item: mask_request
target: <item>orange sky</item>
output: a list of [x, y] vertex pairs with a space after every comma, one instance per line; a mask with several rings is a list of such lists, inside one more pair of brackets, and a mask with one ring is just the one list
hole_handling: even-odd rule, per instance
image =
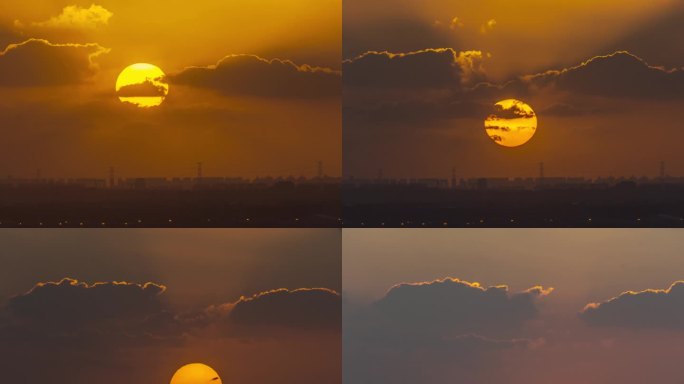
[[[105, 1], [94, 4], [59, 4], [51, 1], [5, 2], [0, 6], [0, 41], [1, 48], [33, 39], [43, 40], [15, 47], [0, 57], [0, 66], [7, 77], [0, 79], [0, 108], [7, 117], [0, 128], [4, 138], [0, 144], [4, 159], [0, 174], [31, 178], [39, 167], [45, 177], [106, 176], [107, 168], [113, 165], [121, 176], [193, 176], [196, 162], [203, 161], [206, 176], [316, 175], [316, 161], [323, 160], [325, 173], [339, 176], [341, 163], [339, 79], [341, 26], [340, 2], [301, 1], [284, 3], [279, 1], [264, 1], [204, 2], [188, 6], [187, 2], [171, 1], [161, 6], [156, 2]], [[169, 96], [159, 108], [141, 111], [124, 107], [114, 96], [114, 83], [120, 71], [131, 63], [147, 62], [157, 65], [169, 75], [180, 74], [188, 66], [211, 67], [228, 56], [241, 54], [255, 55], [252, 60], [215, 73], [211, 84], [183, 83], [170, 86]], [[325, 85], [311, 85], [318, 75], [296, 69], [305, 66], [328, 68], [331, 72]], [[241, 89], [228, 89], [219, 79], [238, 69], [243, 83]], [[281, 70], [258, 62], [257, 58], [291, 60], [292, 66]], [[265, 92], [270, 84], [281, 89], [278, 94]], [[313, 89], [308, 94], [303, 97], [301, 89]]]

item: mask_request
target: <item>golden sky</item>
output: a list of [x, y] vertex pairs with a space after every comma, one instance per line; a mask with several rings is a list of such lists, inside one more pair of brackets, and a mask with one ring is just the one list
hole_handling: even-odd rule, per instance
[[[387, 178], [450, 177], [453, 167], [458, 177], [536, 177], [539, 162], [545, 162], [547, 176], [658, 176], [660, 160], [666, 162], [668, 175], [682, 175], [684, 161], [678, 144], [684, 137], [678, 123], [684, 117], [681, 106], [684, 95], [684, 49], [677, 38], [684, 32], [681, 22], [684, 6], [677, 0], [637, 1], [542, 1], [538, 0], [504, 1], [383, 0], [372, 2], [352, 0], [344, 2], [344, 172], [347, 176], [374, 177], [380, 168]], [[535, 110], [538, 125], [533, 137], [520, 147], [506, 148], [492, 144], [482, 125], [496, 102], [511, 98], [519, 99]]]
[[[403, 51], [427, 48], [449, 47], [461, 50], [481, 50], [491, 53], [493, 60], [487, 65], [493, 79], [500, 80], [507, 76], [534, 71], [586, 59], [605, 49], [615, 41], [628, 34], [663, 17], [679, 6], [678, 0], [658, 0], [646, 2], [635, 0], [560, 0], [554, 1], [532, 0], [511, 1], [501, 0], [468, 0], [456, 2], [445, 0], [384, 0], [369, 2], [358, 0], [345, 1], [345, 59], [369, 49], [380, 50]], [[382, 35], [382, 30], [399, 32], [403, 35], [388, 33]], [[655, 64], [669, 64], [664, 61]]]
[[[315, 175], [319, 159], [328, 175], [340, 174], [340, 101], [341, 3], [337, 1], [305, 1], [289, 2], [262, 0], [250, 1], [165, 2], [163, 6], [153, 1], [106, 1], [94, 3], [62, 3], [51, 1], [11, 1], [0, 4], [0, 44], [5, 51], [0, 55], [0, 108], [7, 117], [0, 128], [5, 138], [0, 145], [5, 156], [0, 174], [30, 178], [39, 167], [45, 177], [105, 176], [109, 166], [114, 166], [121, 176], [192, 176], [196, 162], [203, 162], [206, 176]], [[132, 109], [118, 101], [113, 90], [119, 72], [133, 63], [149, 63], [160, 67], [170, 78], [169, 95], [161, 106], [147, 110]], [[188, 67], [208, 68], [203, 79], [183, 75]]]

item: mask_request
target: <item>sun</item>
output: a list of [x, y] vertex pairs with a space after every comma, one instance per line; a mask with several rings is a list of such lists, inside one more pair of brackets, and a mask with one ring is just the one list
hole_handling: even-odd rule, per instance
[[116, 81], [115, 89], [120, 101], [125, 103], [129, 103], [142, 108], [146, 108], [158, 106], [163, 102], [169, 91], [169, 87], [167, 83], [163, 81], [165, 74], [160, 68], [152, 64], [144, 63], [137, 63], [128, 66], [120, 73]]
[[199, 363], [194, 363], [185, 365], [176, 371], [169, 384], [222, 384], [222, 382], [216, 371], [207, 365]]
[[524, 144], [529, 141], [536, 132], [537, 124], [537, 118], [535, 113], [529, 105], [522, 101], [514, 99], [505, 99], [494, 104], [494, 110], [484, 121], [485, 130], [488, 136], [496, 143], [502, 146], [509, 147], [516, 147]]

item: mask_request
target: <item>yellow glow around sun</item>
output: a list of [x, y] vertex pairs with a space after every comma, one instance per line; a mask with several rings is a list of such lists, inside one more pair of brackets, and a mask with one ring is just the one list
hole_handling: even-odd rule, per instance
[[168, 93], [169, 85], [161, 80], [165, 75], [163, 71], [158, 67], [154, 65], [145, 63], [137, 63], [128, 66], [120, 73], [116, 81], [115, 88], [120, 101], [141, 107], [146, 108], [160, 105]]
[[205, 364], [197, 363], [191, 363], [193, 364], [188, 364], [178, 369], [171, 379], [170, 384], [222, 384], [222, 382], [215, 370]]
[[494, 106], [494, 112], [485, 119], [484, 124], [487, 135], [497, 144], [507, 147], [517, 147], [529, 141], [536, 132], [537, 124], [537, 118], [535, 113], [529, 105], [519, 100], [513, 99], [507, 99], [497, 102]]

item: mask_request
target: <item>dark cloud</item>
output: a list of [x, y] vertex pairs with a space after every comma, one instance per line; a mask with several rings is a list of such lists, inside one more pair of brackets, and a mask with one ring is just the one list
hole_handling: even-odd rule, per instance
[[[671, 99], [684, 97], [684, 69], [668, 69], [649, 65], [645, 60], [624, 50], [607, 55], [593, 57], [575, 66], [528, 75], [523, 75], [502, 84], [480, 83], [453, 97], [459, 99], [482, 100], [494, 101], [509, 98], [525, 98], [545, 92], [549, 95], [563, 96], [567, 99], [577, 101], [586, 96], [596, 96], [605, 98], [628, 99]], [[550, 112], [559, 115], [573, 115], [596, 112], [596, 108], [574, 108], [566, 102], [551, 107]]]
[[70, 278], [65, 278], [58, 282], [39, 283], [26, 293], [15, 297], [10, 300], [8, 306], [11, 311], [18, 316], [48, 321], [52, 323], [64, 321], [68, 323], [98, 321], [111, 317], [132, 316], [158, 311], [161, 305], [157, 297], [165, 291], [166, 287], [153, 283], [147, 283], [143, 285], [124, 282], [101, 282], [90, 285]]
[[504, 132], [508, 132], [510, 131], [510, 127], [504, 126], [489, 125], [485, 128], [488, 130], [499, 130]]
[[[457, 52], [449, 48], [439, 48], [406, 53], [368, 52], [344, 63], [344, 86], [369, 87], [383, 89], [443, 90], [451, 92], [450, 98], [442, 98], [450, 101], [494, 101], [509, 98], [519, 98], [532, 95], [542, 91], [563, 92], [573, 95], [589, 95], [613, 98], [648, 98], [663, 99], [684, 97], [684, 69], [668, 69], [649, 65], [645, 60], [625, 51], [620, 51], [607, 55], [594, 57], [576, 66], [529, 75], [524, 75], [501, 84], [486, 83], [486, 74], [482, 66], [483, 56], [479, 51]], [[412, 94], [413, 99], [420, 98]]]
[[307, 65], [298, 65], [288, 60], [275, 59], [269, 60], [253, 55], [229, 55], [222, 59], [215, 65], [204, 67], [189, 67], [177, 73], [168, 76], [169, 82], [214, 90], [227, 95], [244, 95], [260, 97], [289, 98], [302, 98], [335, 97], [341, 95], [341, 76], [339, 72], [327, 68], [315, 67]]
[[504, 106], [499, 104], [494, 105], [495, 115], [489, 118], [509, 119], [522, 118], [531, 118], [535, 116], [535, 112], [525, 110], [520, 103], [514, 103], [508, 108], [504, 108]]
[[215, 305], [199, 311], [180, 312], [170, 307], [161, 296], [167, 287], [153, 283], [101, 282], [89, 284], [69, 278], [56, 282], [39, 283], [27, 293], [11, 298], [0, 314], [0, 340], [10, 343], [34, 343], [41, 345], [65, 341], [92, 344], [111, 344], [132, 343], [147, 344], [180, 342], [187, 337], [240, 337], [258, 335], [268, 326], [280, 326], [306, 330], [339, 328], [341, 315], [341, 298], [336, 292], [322, 288], [280, 289], [260, 293], [248, 298], [244, 297], [234, 303]]
[[10, 299], [4, 310], [4, 321], [0, 323], [0, 338], [20, 342], [28, 340], [47, 341], [53, 339], [68, 339], [92, 342], [111, 337], [114, 342], [119, 338], [141, 337], [153, 333], [159, 336], [164, 335], [174, 323], [173, 317], [159, 298], [166, 288], [154, 283], [138, 284], [123, 282], [101, 282], [90, 285], [70, 278], [66, 278], [58, 282], [40, 283], [26, 293]]
[[308, 328], [339, 328], [341, 316], [341, 299], [339, 294], [332, 290], [321, 288], [304, 288], [295, 290], [281, 289], [260, 293], [251, 297], [241, 299], [235, 303], [229, 314], [229, 320], [235, 324], [244, 325], [269, 325]]
[[399, 329], [410, 330], [409, 332], [451, 334], [500, 332], [518, 328], [526, 321], [536, 317], [538, 310], [536, 304], [536, 299], [549, 293], [551, 289], [545, 290], [541, 287], [534, 287], [522, 292], [510, 294], [507, 286], [494, 286], [485, 288], [476, 283], [471, 283], [451, 278], [421, 283], [400, 284], [392, 287], [384, 297], [373, 305], [373, 310]]
[[122, 86], [117, 92], [117, 96], [122, 97], [142, 97], [165, 96], [167, 92], [165, 87], [161, 85], [154, 84], [151, 80], [146, 80], [145, 82], [137, 84], [133, 84]]
[[614, 298], [600, 303], [589, 303], [579, 315], [588, 325], [639, 328], [667, 328], [684, 329], [684, 281], [676, 281], [668, 289], [658, 290], [651, 289], [638, 292], [625, 292]]
[[559, 91], [615, 98], [636, 98], [663, 99], [684, 97], [684, 70], [678, 69], [667, 69], [651, 66], [643, 59], [625, 51], [620, 51], [607, 55], [594, 57], [576, 66], [560, 70], [552, 70], [534, 75], [521, 77], [521, 81], [527, 84], [530, 89], [552, 87]]
[[447, 26], [423, 21], [412, 18], [405, 18], [381, 20], [375, 19], [371, 22], [360, 24], [354, 24], [355, 20], [344, 18], [343, 39], [343, 45], [344, 57], [354, 57], [371, 50], [379, 48], [392, 52], [405, 52], [418, 51], [427, 47], [454, 47], [456, 43], [456, 35]]
[[[455, 374], [472, 370], [474, 365], [494, 365], [502, 352], [516, 348], [532, 348], [543, 343], [542, 339], [534, 340], [517, 337], [523, 330], [520, 325], [538, 315], [536, 299], [552, 291], [537, 286], [519, 293], [509, 293], [506, 286], [483, 287], [478, 284], [450, 278], [420, 283], [402, 283], [391, 288], [382, 299], [345, 317], [343, 336], [346, 382], [402, 383], [423, 382], [435, 382], [435, 372], [440, 371]], [[467, 378], [461, 377], [464, 381], [475, 383]]]
[[95, 43], [79, 44], [72, 43], [64, 44], [54, 44], [46, 40], [38, 39], [30, 39], [20, 43], [8, 45], [0, 54], [0, 86], [44, 86], [74, 84], [86, 81], [93, 76], [98, 68], [93, 59], [109, 50]]
[[458, 52], [450, 48], [441, 48], [437, 49], [427, 49], [405, 53], [378, 52], [374, 51], [367, 52], [352, 59], [345, 60], [343, 64], [344, 82], [345, 86], [353, 86], [404, 89], [459, 89], [465, 85], [478, 83], [485, 80], [485, 74], [483, 66], [484, 54], [479, 51], [468, 51]]

